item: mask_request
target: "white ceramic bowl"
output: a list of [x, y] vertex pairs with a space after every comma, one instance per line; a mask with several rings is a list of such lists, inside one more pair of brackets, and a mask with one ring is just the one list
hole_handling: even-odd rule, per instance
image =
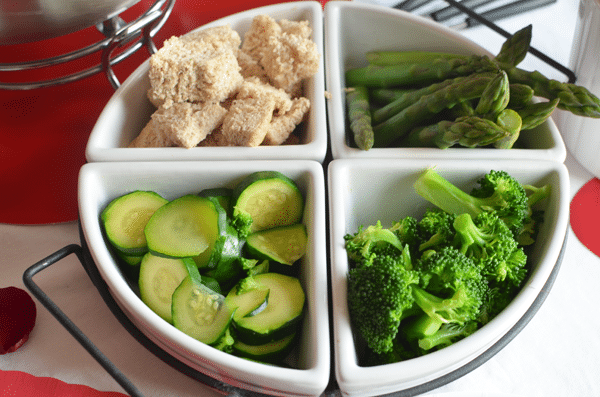
[[347, 69], [366, 65], [365, 54], [370, 51], [381, 50], [422, 50], [494, 56], [492, 54], [455, 31], [442, 25], [412, 14], [387, 7], [355, 2], [341, 2], [335, 1], [325, 4], [326, 87], [331, 96], [328, 102], [328, 119], [333, 158], [427, 158], [438, 157], [460, 159], [543, 159], [563, 162], [566, 157], [566, 149], [559, 132], [551, 119], [531, 131], [522, 132], [519, 142], [523, 143], [525, 149], [498, 150], [478, 148], [454, 148], [444, 150], [437, 148], [373, 148], [367, 151], [350, 146], [346, 128], [344, 82], [344, 73]]
[[[534, 303], [558, 262], [568, 226], [569, 202], [569, 181], [567, 169], [562, 163], [551, 161], [536, 161], [492, 160], [484, 162], [425, 159], [386, 159], [380, 160], [340, 159], [331, 161], [328, 169], [332, 302], [335, 362], [335, 375], [342, 394], [367, 396], [410, 390], [409, 396], [441, 386], [444, 377], [467, 366], [482, 355], [509, 332], [525, 315]], [[544, 201], [545, 219], [531, 256], [532, 271], [522, 290], [513, 302], [495, 318], [472, 335], [448, 347], [421, 357], [388, 365], [365, 367], [357, 365], [357, 354], [350, 325], [346, 298], [348, 262], [343, 235], [356, 232], [361, 225], [367, 226], [381, 220], [384, 227], [389, 227], [393, 221], [409, 215], [419, 218], [430, 204], [414, 192], [413, 184], [420, 173], [428, 167], [435, 167], [439, 173], [461, 188], [470, 189], [479, 177], [493, 169], [507, 171], [521, 182], [539, 185], [549, 183], [552, 187], [550, 197]]]
[[[79, 201], [80, 219], [84, 237], [93, 259], [110, 292], [121, 308], [140, 330], [161, 348], [186, 365], [215, 379], [240, 388], [268, 394], [292, 396], [316, 396], [322, 393], [328, 384], [330, 372], [330, 342], [327, 287], [324, 173], [320, 163], [311, 160], [283, 161], [255, 161], [206, 162], [107, 162], [86, 164], [81, 168], [79, 180]], [[295, 180], [304, 195], [306, 204], [303, 220], [307, 228], [309, 239], [307, 252], [301, 263], [300, 279], [307, 295], [307, 308], [298, 349], [298, 361], [294, 368], [269, 366], [230, 355], [195, 340], [172, 326], [149, 309], [129, 285], [108, 248], [99, 223], [99, 214], [110, 201], [118, 196], [137, 189], [155, 191], [169, 199], [213, 187], [232, 187], [249, 173], [262, 170], [277, 170]]]
[[304, 94], [312, 102], [308, 117], [299, 128], [303, 128], [301, 144], [295, 145], [249, 147], [197, 147], [189, 149], [181, 148], [127, 148], [128, 144], [142, 129], [149, 120], [154, 108], [147, 98], [146, 94], [150, 84], [148, 79], [149, 61], [145, 61], [130, 75], [116, 91], [101, 113], [90, 135], [86, 149], [87, 162], [108, 161], [202, 160], [231, 160], [309, 159], [322, 162], [326, 154], [328, 141], [325, 103], [323, 39], [323, 13], [321, 3], [314, 1], [278, 4], [257, 8], [225, 17], [198, 28], [197, 30], [215, 26], [229, 25], [242, 36], [248, 29], [253, 18], [258, 15], [267, 14], [275, 19], [308, 20], [313, 31], [312, 38], [317, 44], [320, 56], [320, 64], [318, 73], [304, 82]]

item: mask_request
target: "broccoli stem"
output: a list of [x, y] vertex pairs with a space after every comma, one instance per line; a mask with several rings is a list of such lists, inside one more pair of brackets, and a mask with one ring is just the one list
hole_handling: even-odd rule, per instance
[[420, 175], [414, 184], [415, 191], [425, 199], [439, 208], [452, 214], [460, 214], [467, 213], [473, 217], [482, 212], [481, 206], [486, 204], [487, 200], [473, 197], [448, 181], [430, 168]]
[[418, 344], [421, 349], [429, 350], [437, 346], [446, 346], [451, 344], [456, 338], [468, 336], [476, 330], [477, 326], [475, 322], [471, 322], [459, 327], [455, 324], [450, 324], [442, 327], [439, 331], [432, 335], [419, 339]]
[[422, 314], [411, 320], [409, 324], [405, 326], [401, 326], [403, 332], [409, 340], [421, 339], [426, 337], [431, 336], [438, 332], [440, 328], [443, 324], [443, 322], [436, 318], [430, 316], [426, 314]]

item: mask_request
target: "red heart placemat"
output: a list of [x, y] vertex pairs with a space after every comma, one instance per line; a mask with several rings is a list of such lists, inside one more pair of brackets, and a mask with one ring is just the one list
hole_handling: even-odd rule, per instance
[[27, 373], [19, 371], [0, 371], [0, 396], [15, 397], [63, 397], [67, 396], [72, 397], [127, 397], [127, 395], [119, 392], [99, 391], [87, 386], [75, 384], [70, 384], [54, 378], [46, 377], [37, 377]]
[[[77, 176], [80, 168], [85, 162], [85, 147], [90, 133], [102, 109], [114, 91], [104, 75], [100, 74], [86, 79], [65, 85], [24, 91], [0, 90], [0, 184], [3, 193], [0, 197], [0, 223], [23, 224], [40, 224], [66, 222], [78, 219], [77, 200]], [[163, 27], [155, 37], [155, 43], [159, 49], [166, 38], [182, 34], [216, 19], [235, 13], [262, 6], [286, 2], [269, 0], [235, 1], [226, 2], [177, 0], [172, 13]], [[102, 37], [94, 26], [72, 34], [44, 41], [14, 46], [4, 46], [0, 54], [0, 63], [11, 63], [43, 59], [82, 48], [82, 43], [94, 43]], [[20, 72], [15, 76], [12, 71], [0, 73], [0, 81], [6, 82], [39, 81], [43, 78], [56, 78], [70, 71], [76, 71], [98, 65], [99, 57], [84, 58], [76, 63], [58, 67], [51, 70]], [[150, 55], [145, 50], [141, 50], [115, 67], [116, 76], [122, 81]], [[131, 21], [148, 9], [155, 0], [142, 0], [121, 15], [127, 21]]]
[[595, 254], [600, 256], [600, 241], [598, 225], [600, 225], [600, 180], [597, 178], [593, 178], [580, 188], [573, 198], [570, 205], [570, 222], [572, 230], [582, 244]]

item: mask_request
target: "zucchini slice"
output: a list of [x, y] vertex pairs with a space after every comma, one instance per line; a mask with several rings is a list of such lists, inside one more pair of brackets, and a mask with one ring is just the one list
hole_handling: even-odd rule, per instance
[[296, 332], [303, 316], [305, 303], [305, 294], [301, 285], [297, 278], [277, 273], [265, 273], [254, 276], [255, 281], [269, 290], [269, 297], [267, 306], [259, 313], [253, 316], [247, 316], [233, 319], [233, 327], [238, 340], [249, 345], [260, 345], [284, 338]]
[[229, 307], [235, 310], [234, 320], [237, 320], [243, 317], [256, 315], [266, 308], [268, 304], [270, 290], [261, 285], [259, 288], [252, 289], [238, 294], [238, 284], [232, 288], [226, 296], [225, 300]]
[[167, 258], [156, 256], [151, 253], [147, 253], [142, 259], [140, 266], [138, 283], [141, 300], [152, 310], [166, 321], [172, 324], [172, 315], [171, 310], [173, 293], [183, 280], [189, 273], [188, 266], [195, 266], [190, 258]]
[[173, 324], [176, 328], [190, 336], [204, 343], [211, 345], [217, 344], [226, 333], [231, 323], [234, 312], [227, 304], [224, 296], [215, 292], [199, 282], [199, 278], [192, 275], [187, 275], [173, 294], [172, 303], [172, 312]]
[[259, 259], [265, 259], [288, 265], [292, 265], [305, 254], [308, 239], [305, 224], [298, 223], [293, 225], [273, 228], [259, 231], [251, 234], [247, 237], [246, 244], [246, 248], [250, 255]]
[[228, 216], [231, 216], [231, 201], [233, 193], [233, 189], [225, 187], [219, 187], [215, 188], [208, 188], [203, 190], [198, 193], [199, 196], [204, 197], [212, 197], [216, 198], [221, 205], [225, 210]]
[[242, 180], [233, 190], [232, 202], [233, 206], [233, 217], [243, 213], [248, 214], [252, 220], [250, 232], [281, 226], [299, 223], [302, 218], [304, 207], [304, 199], [296, 183], [288, 177], [277, 171], [260, 171], [251, 174]]
[[157, 209], [161, 207], [169, 201], [154, 192], [148, 191], [135, 191], [113, 199], [102, 212], [100, 216], [108, 239], [113, 246], [120, 252], [126, 255], [137, 256], [141, 256], [148, 251], [144, 229], [148, 221]]
[[216, 268], [220, 261], [234, 260], [240, 256], [242, 243], [239, 238], [237, 232], [234, 227], [229, 224], [226, 211], [217, 198], [212, 196], [205, 198], [213, 204], [217, 213], [217, 225], [216, 236], [210, 239], [208, 249], [193, 258], [199, 269], [212, 269]]
[[156, 255], [176, 258], [197, 256], [208, 250], [218, 237], [221, 227], [226, 228], [221, 223], [223, 219], [213, 201], [209, 199], [189, 194], [171, 201], [158, 209], [149, 220], [145, 228], [145, 234], [149, 251]]
[[295, 338], [296, 334], [291, 334], [281, 339], [261, 345], [249, 345], [237, 340], [233, 345], [233, 353], [237, 356], [247, 358], [258, 361], [270, 363], [276, 363], [284, 360], [294, 347]]

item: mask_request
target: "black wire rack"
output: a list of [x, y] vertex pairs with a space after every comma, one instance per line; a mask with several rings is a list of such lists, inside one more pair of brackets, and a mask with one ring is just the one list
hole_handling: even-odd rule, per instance
[[[0, 63], [0, 73], [5, 73], [38, 70], [42, 70], [60, 65], [74, 64], [78, 60], [93, 54], [100, 54], [102, 60], [96, 65], [88, 68], [66, 73], [56, 78], [16, 82], [0, 82], [0, 90], [29, 90], [66, 84], [86, 78], [99, 73], [104, 72], [111, 85], [116, 89], [121, 85], [113, 70], [113, 66], [123, 61], [141, 49], [146, 48], [151, 55], [157, 51], [153, 38], [162, 27], [170, 15], [176, 0], [156, 0], [146, 11], [130, 22], [127, 22], [117, 15], [97, 25], [96, 28], [105, 38], [76, 50], [57, 56], [32, 60], [24, 62]], [[117, 51], [120, 47], [123, 51]]]
[[[178, 371], [221, 393], [231, 396], [247, 396], [268, 397], [269, 395], [236, 387], [217, 380], [181, 362], [157, 345], [135, 326], [118, 305], [101, 276], [88, 248], [79, 224], [80, 245], [74, 244], [66, 246], [29, 267], [23, 274], [23, 281], [25, 285], [35, 297], [131, 397], [144, 397], [139, 390], [93, 343], [43, 291], [33, 280], [34, 276], [71, 255], [76, 256], [107, 306], [123, 327], [142, 345], [157, 357]], [[544, 302], [554, 283], [563, 259], [567, 240], [566, 235], [558, 259], [548, 279], [531, 306], [523, 316], [506, 334], [480, 355], [466, 364], [443, 376], [414, 387], [388, 394], [387, 397], [411, 397], [434, 390], [467, 374], [486, 362], [505, 347], [529, 322]], [[138, 20], [138, 25], [129, 25], [114, 32], [103, 46], [105, 52], [103, 64], [94, 73], [104, 70], [114, 87], [119, 87], [110, 66], [118, 61], [109, 59], [111, 51], [120, 45], [126, 31], [143, 37], [140, 46], [149, 45], [151, 54], [156, 51], [151, 42], [151, 38], [164, 22], [173, 6], [174, 0], [159, 0], [155, 5], [160, 4], [159, 8], [167, 6], [161, 11], [162, 19], [157, 16], [147, 16], [155, 23], [150, 26], [147, 21], [141, 26], [142, 20]], [[453, 0], [443, 0], [452, 6], [508, 39], [512, 35], [477, 13]], [[534, 48], [529, 48], [530, 53], [562, 73], [573, 83], [577, 79], [573, 71]], [[341, 395], [334, 376], [335, 372], [332, 367], [330, 381], [322, 397], [336, 397]], [[146, 33], [141, 32], [145, 27]]]

